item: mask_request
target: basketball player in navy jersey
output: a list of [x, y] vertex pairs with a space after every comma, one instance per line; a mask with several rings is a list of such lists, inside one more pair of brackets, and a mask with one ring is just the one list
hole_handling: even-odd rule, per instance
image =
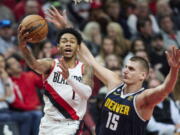
[[25, 31], [24, 27], [20, 26], [18, 35], [19, 39], [19, 46], [29, 67], [35, 71], [43, 76], [45, 89], [44, 101], [45, 103], [44, 112], [45, 114], [41, 121], [40, 130], [39, 135], [70, 135], [81, 134], [80, 128], [83, 117], [86, 111], [87, 101], [90, 96], [92, 92], [91, 88], [92, 82], [92, 67], [85, 65], [76, 59], [76, 53], [79, 48], [82, 39], [80, 34], [75, 30], [71, 28], [62, 29], [58, 36], [58, 44], [59, 42], [58, 48], [62, 55], [61, 59], [38, 59], [37, 61], [29, 49], [26, 47], [27, 42], [32, 40], [27, 38], [29, 33]]
[[[157, 104], [166, 98], [168, 94], [172, 92], [176, 83], [179, 70], [180, 66], [180, 51], [175, 47], [171, 47], [169, 51], [166, 53], [168, 62], [170, 67], [170, 71], [165, 80], [162, 84], [155, 88], [147, 89], [142, 88], [143, 81], [148, 77], [149, 71], [149, 66], [148, 62], [144, 59], [140, 57], [132, 57], [127, 63], [124, 68], [122, 77], [120, 77], [115, 73], [107, 69], [99, 64], [95, 59], [86, 46], [82, 44], [80, 48], [79, 55], [85, 62], [93, 67], [95, 75], [106, 85], [109, 91], [107, 94], [102, 107], [101, 119], [99, 124], [97, 126], [97, 135], [144, 135], [147, 124], [149, 120], [152, 115], [154, 108]], [[50, 16], [51, 20], [49, 20], [57, 26], [57, 27], [67, 22], [64, 17], [55, 10], [57, 9], [53, 9]]]
[[140, 57], [132, 57], [125, 66], [123, 70], [122, 78], [120, 78], [114, 73], [97, 63], [92, 55], [89, 51], [86, 46], [81, 46], [80, 55], [89, 65], [93, 66], [96, 76], [107, 86], [109, 91], [106, 96], [104, 103], [102, 107], [101, 119], [97, 129], [97, 135], [143, 135], [147, 125], [148, 121], [152, 115], [155, 105], [165, 99], [168, 95], [168, 94], [172, 92], [176, 83], [179, 70], [180, 66], [180, 51], [175, 47], [171, 47], [170, 51], [166, 52], [169, 65], [171, 67], [169, 73], [166, 78], [164, 82], [156, 88], [146, 89], [142, 88], [143, 81], [147, 78], [149, 71], [149, 65], [147, 61]]

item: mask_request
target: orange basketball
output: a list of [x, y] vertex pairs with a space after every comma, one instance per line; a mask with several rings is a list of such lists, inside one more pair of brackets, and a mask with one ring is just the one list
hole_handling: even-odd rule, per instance
[[34, 43], [36, 43], [44, 39], [45, 39], [46, 35], [47, 37], [48, 30], [48, 26], [46, 20], [42, 17], [38, 15], [29, 15], [27, 16], [22, 20], [21, 25], [25, 27], [26, 30], [24, 30], [29, 32], [29, 34], [28, 38], [32, 38], [31, 42]]

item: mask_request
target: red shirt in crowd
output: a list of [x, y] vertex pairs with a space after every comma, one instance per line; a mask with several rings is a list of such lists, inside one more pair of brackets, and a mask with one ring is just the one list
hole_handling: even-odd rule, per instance
[[15, 86], [14, 90], [16, 98], [14, 102], [10, 105], [14, 108], [22, 110], [34, 110], [38, 108], [41, 105], [39, 97], [37, 93], [37, 88], [41, 88], [43, 87], [43, 83], [41, 77], [34, 73], [35, 72], [29, 71], [31, 72], [22, 72], [20, 76], [18, 77], [11, 77], [13, 82], [14, 82]]

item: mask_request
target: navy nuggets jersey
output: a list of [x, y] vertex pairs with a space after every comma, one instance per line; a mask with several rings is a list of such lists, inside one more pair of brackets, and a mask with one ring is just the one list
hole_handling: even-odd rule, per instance
[[140, 93], [145, 89], [143, 88], [138, 91], [134, 93], [130, 93], [125, 95], [123, 95], [123, 90], [125, 86], [125, 84], [121, 84], [120, 86], [108, 93], [105, 99], [105, 101], [102, 107], [100, 122], [98, 125], [100, 127], [97, 127], [97, 135], [144, 135], [144, 134], [148, 121], [143, 120], [138, 114], [136, 110], [135, 104], [135, 96]]

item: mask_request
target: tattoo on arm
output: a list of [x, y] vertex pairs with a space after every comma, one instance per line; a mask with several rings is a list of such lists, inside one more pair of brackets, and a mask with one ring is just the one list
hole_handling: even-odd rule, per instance
[[23, 47], [25, 48], [21, 49], [26, 62], [27, 62], [27, 63], [31, 68], [33, 66], [35, 61], [36, 61], [36, 59], [33, 55], [31, 51], [26, 47]]
[[91, 88], [93, 85], [93, 70], [92, 66], [84, 65], [84, 72], [83, 79], [83, 83], [89, 85]]

